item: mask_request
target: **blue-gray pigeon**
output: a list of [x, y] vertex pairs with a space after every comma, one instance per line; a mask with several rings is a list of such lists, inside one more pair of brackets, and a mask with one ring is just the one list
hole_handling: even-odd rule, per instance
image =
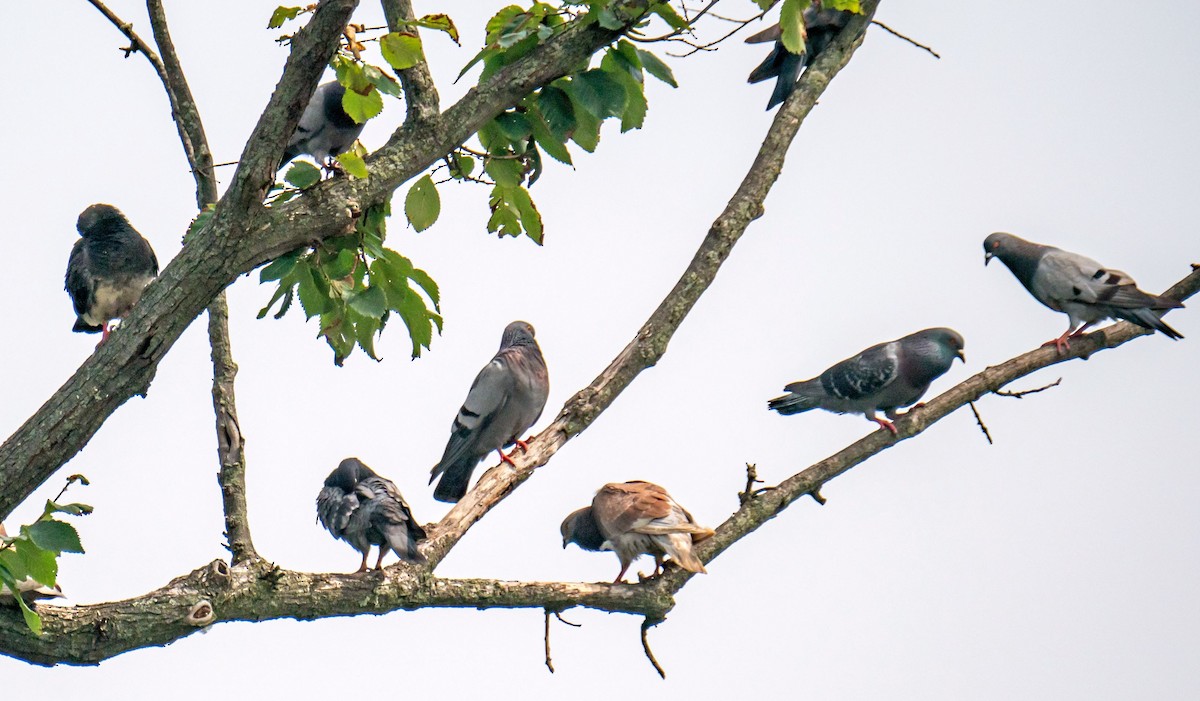
[[[929, 328], [893, 341], [878, 344], [832, 366], [814, 379], [789, 384], [784, 388], [789, 394], [769, 400], [768, 407], [782, 414], [790, 415], [818, 408], [837, 413], [859, 413], [895, 434], [897, 430], [892, 422], [900, 416], [898, 409], [912, 405], [924, 395], [933, 380], [947, 373], [956, 357], [965, 361], [964, 340], [958, 332], [948, 328]], [[883, 410], [888, 420], [879, 418], [875, 412]]]
[[280, 163], [280, 167], [302, 154], [309, 154], [321, 165], [326, 165], [334, 158], [350, 149], [363, 131], [365, 124], [356, 122], [345, 112], [342, 101], [347, 89], [335, 80], [319, 85], [302, 114], [297, 127], [287, 145]]
[[591, 505], [575, 511], [564, 520], [560, 527], [564, 548], [572, 542], [589, 551], [613, 550], [619, 558], [621, 569], [613, 584], [620, 583], [630, 564], [643, 553], [655, 557], [655, 576], [663, 570], [664, 556], [668, 556], [685, 570], [696, 573], [706, 573], [702, 562], [692, 552], [692, 545], [714, 535], [713, 530], [696, 524], [695, 519], [659, 485], [642, 481], [607, 484], [598, 491]]
[[65, 288], [72, 300], [77, 317], [72, 332], [102, 333], [101, 343], [109, 337], [109, 321], [124, 318], [140, 299], [144, 289], [158, 273], [158, 262], [149, 242], [138, 233], [119, 210], [109, 204], [92, 204], [78, 216], [77, 228], [81, 237], [72, 248], [65, 277]]
[[504, 329], [499, 350], [493, 358], [478, 374], [452, 425], [452, 432], [441, 459], [432, 470], [430, 483], [441, 476], [433, 496], [439, 501], [455, 503], [465, 494], [474, 468], [492, 450], [500, 451], [501, 460], [512, 463], [511, 458], [503, 453], [503, 448], [515, 444], [523, 450], [528, 447], [520, 437], [539, 419], [547, 399], [549, 388], [547, 368], [531, 325], [523, 321], [514, 321]]
[[825, 50], [837, 35], [846, 25], [854, 13], [840, 10], [822, 9], [815, 3], [802, 11], [807, 36], [804, 53], [794, 54], [786, 49], [781, 41], [782, 31], [778, 23], [746, 39], [746, 43], [775, 42], [771, 54], [750, 74], [748, 82], [753, 84], [772, 78], [778, 78], [766, 110], [771, 109], [785, 100], [793, 92], [802, 70], [812, 63], [821, 52]]
[[362, 554], [362, 561], [358, 572], [366, 571], [368, 554], [372, 545], [379, 545], [379, 553], [375, 568], [380, 570], [383, 558], [390, 548], [402, 561], [422, 563], [427, 559], [417, 550], [417, 541], [425, 539], [427, 535], [413, 517], [410, 509], [394, 483], [380, 476], [356, 458], [351, 457], [343, 460], [325, 481], [316, 501], [319, 522], [335, 537], [346, 541]]
[[997, 232], [984, 239], [985, 265], [994, 257], [999, 258], [1030, 293], [1045, 306], [1068, 315], [1069, 327], [1061, 336], [1043, 345], [1054, 345], [1061, 355], [1070, 348], [1069, 339], [1081, 336], [1091, 325], [1108, 318], [1126, 320], [1147, 329], [1159, 331], [1171, 339], [1182, 339], [1182, 335], [1162, 321], [1158, 312], [1185, 306], [1177, 300], [1144, 292], [1127, 273], [1105, 267], [1090, 258], [1050, 246], [1033, 243], [1010, 234]]

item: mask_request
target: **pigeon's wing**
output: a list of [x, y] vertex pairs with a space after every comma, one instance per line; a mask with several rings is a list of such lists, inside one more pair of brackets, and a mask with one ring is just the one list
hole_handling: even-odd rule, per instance
[[601, 530], [609, 540], [636, 530], [656, 520], [668, 517], [672, 512], [672, 501], [666, 491], [660, 486], [645, 482], [608, 483], [598, 492], [593, 501], [593, 514]]
[[475, 379], [463, 404], [460, 408], [453, 424], [451, 436], [439, 465], [433, 475], [439, 474], [445, 466], [457, 463], [465, 457], [485, 453], [493, 448], [489, 447], [480, 452], [476, 438], [488, 428], [507, 404], [514, 381], [512, 370], [504, 354], [499, 354], [480, 371]]
[[1064, 302], [1076, 302], [1086, 304], [1096, 304], [1114, 297], [1126, 297], [1120, 289], [1122, 285], [1136, 291], [1136, 286], [1128, 276], [1117, 271], [1109, 271], [1096, 261], [1079, 254], [1053, 248], [1040, 258], [1030, 281], [1030, 292], [1041, 301], [1052, 308], [1060, 310]]
[[91, 266], [85, 239], [81, 238], [75, 242], [71, 252], [65, 277], [65, 288], [72, 300], [76, 314], [81, 317], [92, 307], [95, 284], [95, 280], [90, 270]]
[[327, 486], [322, 489], [317, 498], [317, 513], [319, 522], [332, 534], [336, 537], [343, 537], [352, 516], [359, 507], [359, 499], [356, 493], [347, 493], [339, 487], [333, 486]]
[[373, 500], [379, 504], [379, 516], [394, 524], [408, 524], [408, 530], [414, 534], [418, 539], [424, 539], [426, 534], [411, 513], [411, 509], [394, 483], [384, 477], [372, 477], [360, 482], [357, 489], [362, 490], [366, 488], [371, 490]]
[[856, 401], [875, 395], [895, 381], [897, 375], [899, 346], [896, 341], [876, 345], [849, 359], [839, 362], [827, 370], [819, 377], [822, 387], [827, 395], [849, 401]]

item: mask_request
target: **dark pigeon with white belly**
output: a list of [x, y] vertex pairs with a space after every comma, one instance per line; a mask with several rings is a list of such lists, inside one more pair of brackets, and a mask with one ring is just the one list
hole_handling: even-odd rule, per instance
[[155, 254], [148, 241], [137, 232], [118, 209], [108, 204], [92, 204], [78, 216], [77, 228], [81, 237], [72, 248], [65, 277], [65, 288], [72, 300], [77, 319], [71, 331], [87, 333], [102, 333], [101, 343], [109, 337], [109, 321], [124, 318], [140, 299], [144, 289], [158, 273], [159, 267]]

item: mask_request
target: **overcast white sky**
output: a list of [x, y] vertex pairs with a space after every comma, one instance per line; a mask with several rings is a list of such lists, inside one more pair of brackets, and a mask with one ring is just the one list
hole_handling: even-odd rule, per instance
[[[306, 698], [338, 692], [598, 698], [636, 693], [800, 693], [810, 698], [1196, 698], [1200, 693], [1200, 490], [1195, 441], [1199, 326], [1188, 309], [1168, 319], [1188, 340], [1154, 337], [1026, 379], [1024, 388], [1063, 378], [1062, 387], [1020, 401], [990, 396], [979, 406], [997, 442], [989, 447], [966, 409], [826, 486], [826, 507], [805, 499], [712, 563], [650, 639], [669, 676], [661, 682], [641, 654], [637, 618], [576, 610], [553, 629], [554, 676], [543, 667], [541, 611], [430, 610], [305, 623], [221, 624], [163, 649], [133, 651], [94, 668], [41, 669], [0, 657], [0, 685], [13, 697], [42, 688], [85, 689], [92, 699], [204, 699], [254, 690]], [[762, 218], [751, 227], [658, 366], [640, 376], [606, 414], [472, 531], [437, 574], [528, 580], [611, 580], [616, 557], [561, 549], [557, 524], [605, 482], [641, 478], [663, 484], [705, 524], [716, 526], [735, 508], [747, 461], [774, 483], [870, 432], [863, 418], [819, 413], [783, 418], [766, 411], [765, 399], [869, 345], [931, 326], [953, 326], [965, 336], [968, 361], [934, 384], [935, 392], [1061, 333], [1066, 318], [1038, 305], [1001, 266], [982, 267], [982, 237], [998, 229], [1077, 251], [1129, 272], [1149, 291], [1162, 291], [1200, 261], [1196, 221], [1200, 6], [1177, 2], [1169, 13], [1117, 3], [884, 2], [877, 18], [939, 50], [940, 62], [876, 28], [806, 122]], [[357, 353], [340, 370], [297, 310], [282, 321], [253, 319], [272, 292], [251, 275], [230, 288], [240, 416], [248, 440], [250, 517], [259, 552], [284, 568], [351, 572], [359, 556], [315, 525], [313, 501], [324, 477], [344, 456], [355, 455], [397, 483], [424, 522], [446, 513], [425, 484], [468, 386], [513, 318], [533, 322], [551, 370], [551, 396], [539, 429], [610, 361], [669, 289], [747, 168], [769, 123], [767, 86], [744, 84], [766, 49], [733, 40], [716, 52], [671, 62], [682, 88], [651, 82], [646, 129], [621, 136], [610, 123], [596, 155], [578, 154], [575, 170], [552, 164], [531, 192], [546, 219], [546, 246], [487, 235], [484, 188], [444, 185], [442, 219], [419, 235], [394, 218], [389, 242], [442, 284], [445, 331], [425, 358], [410, 363], [402, 327], [387, 330], [378, 364]], [[9, 156], [0, 204], [7, 226], [10, 273], [0, 278], [9, 341], [0, 350], [10, 376], [0, 412], [0, 434], [9, 435], [90, 354], [96, 337], [69, 333], [74, 317], [61, 283], [78, 213], [93, 201], [117, 204], [168, 262], [194, 212], [194, 191], [160, 85], [143, 58], [122, 59], [123, 37], [84, 1], [3, 4], [0, 31], [10, 56], [1, 122]], [[97, 508], [79, 524], [88, 555], [63, 557], [60, 582], [76, 604], [136, 596], [223, 554], [204, 322], [190, 328], [161, 366], [148, 397], [127, 402], [61, 475], [82, 471], [94, 482], [70, 495]], [[234, 161], [278, 78], [286, 53], [264, 27], [275, 2], [167, 2], [173, 33], [218, 161]], [[481, 45], [484, 21], [501, 3], [417, 3], [418, 12], [449, 11], [464, 34], [461, 49], [439, 34], [425, 39], [445, 106], [471, 85], [450, 81]], [[403, 116], [402, 103], [393, 101], [362, 137], [374, 150]], [[24, 523], [62, 483], [56, 476], [9, 520]], [[111, 6], [149, 38], [142, 4], [117, 0]], [[749, 16], [750, 0], [726, 0], [722, 12]], [[356, 20], [380, 24], [378, 6], [365, 1]]]

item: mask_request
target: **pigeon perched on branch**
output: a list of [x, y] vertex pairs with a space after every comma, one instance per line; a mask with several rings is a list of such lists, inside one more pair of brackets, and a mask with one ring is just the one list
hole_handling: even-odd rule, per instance
[[782, 44], [782, 30], [780, 24], [776, 24], [746, 39], [746, 43], [775, 42], [772, 51], [762, 63], [750, 74], [748, 82], [757, 83], [776, 77], [776, 84], [767, 107], [768, 111], [783, 102], [794, 90], [802, 70], [812, 63], [821, 52], [825, 50], [854, 14], [848, 11], [824, 9], [811, 5], [803, 10], [803, 19], [807, 36], [803, 53], [793, 54]]
[[501, 460], [513, 464], [510, 456], [504, 454], [502, 448], [515, 444], [524, 451], [528, 447], [521, 437], [540, 417], [548, 396], [549, 387], [547, 369], [532, 326], [525, 321], [514, 321], [505, 328], [499, 350], [493, 358], [478, 374], [452, 425], [452, 432], [441, 459], [432, 470], [430, 483], [441, 476], [433, 497], [442, 502], [456, 502], [466, 493], [473, 469], [492, 450], [500, 451]]
[[89, 333], [102, 332], [101, 343], [109, 338], [109, 321], [124, 318], [140, 299], [144, 289], [158, 273], [158, 262], [149, 242], [138, 233], [119, 210], [109, 204], [92, 204], [79, 215], [76, 225], [81, 237], [76, 241], [71, 252], [65, 277], [65, 288], [72, 300], [78, 318], [71, 331]]
[[[814, 379], [789, 384], [784, 388], [789, 394], [769, 400], [769, 408], [787, 416], [818, 408], [837, 413], [859, 413], [895, 434], [897, 428], [891, 423], [899, 417], [898, 409], [914, 404], [924, 395], [932, 381], [947, 372], [956, 358], [965, 360], [963, 337], [950, 328], [932, 328], [920, 331], [897, 340], [878, 344], [834, 365]], [[883, 410], [888, 420], [879, 418], [875, 412]]]
[[344, 111], [342, 100], [347, 89], [335, 80], [319, 85], [302, 114], [297, 127], [286, 146], [279, 168], [302, 154], [311, 155], [320, 165], [326, 165], [337, 156], [349, 150], [363, 131], [365, 123], [358, 123]]
[[591, 505], [575, 511], [564, 520], [560, 528], [564, 547], [573, 542], [588, 551], [613, 550], [619, 558], [621, 569], [613, 584], [620, 583], [630, 564], [643, 553], [655, 557], [655, 576], [663, 570], [663, 558], [668, 555], [683, 569], [696, 573], [706, 573], [703, 563], [692, 552], [692, 545], [714, 535], [713, 530], [696, 524], [694, 518], [660, 486], [642, 481], [607, 484], [598, 491]]
[[378, 475], [355, 457], [343, 460], [335, 470], [327, 477], [316, 501], [319, 522], [335, 537], [346, 541], [362, 554], [362, 561], [358, 572], [366, 571], [368, 554], [372, 545], [380, 546], [375, 569], [381, 569], [383, 557], [390, 549], [406, 562], [423, 563], [427, 559], [417, 550], [417, 541], [425, 539], [427, 535], [413, 517], [411, 511], [394, 483]]
[[1162, 321], [1158, 312], [1184, 307], [1182, 303], [1169, 297], [1153, 295], [1138, 289], [1134, 280], [1127, 273], [1104, 267], [1090, 258], [1054, 247], [1033, 243], [1010, 234], [997, 232], [984, 239], [985, 265], [994, 257], [999, 258], [1030, 293], [1045, 306], [1068, 315], [1069, 327], [1061, 336], [1044, 345], [1054, 344], [1060, 355], [1070, 349], [1069, 339], [1078, 337], [1094, 324], [1108, 318], [1125, 320], [1147, 329], [1159, 331], [1171, 339], [1182, 339], [1182, 335]]

